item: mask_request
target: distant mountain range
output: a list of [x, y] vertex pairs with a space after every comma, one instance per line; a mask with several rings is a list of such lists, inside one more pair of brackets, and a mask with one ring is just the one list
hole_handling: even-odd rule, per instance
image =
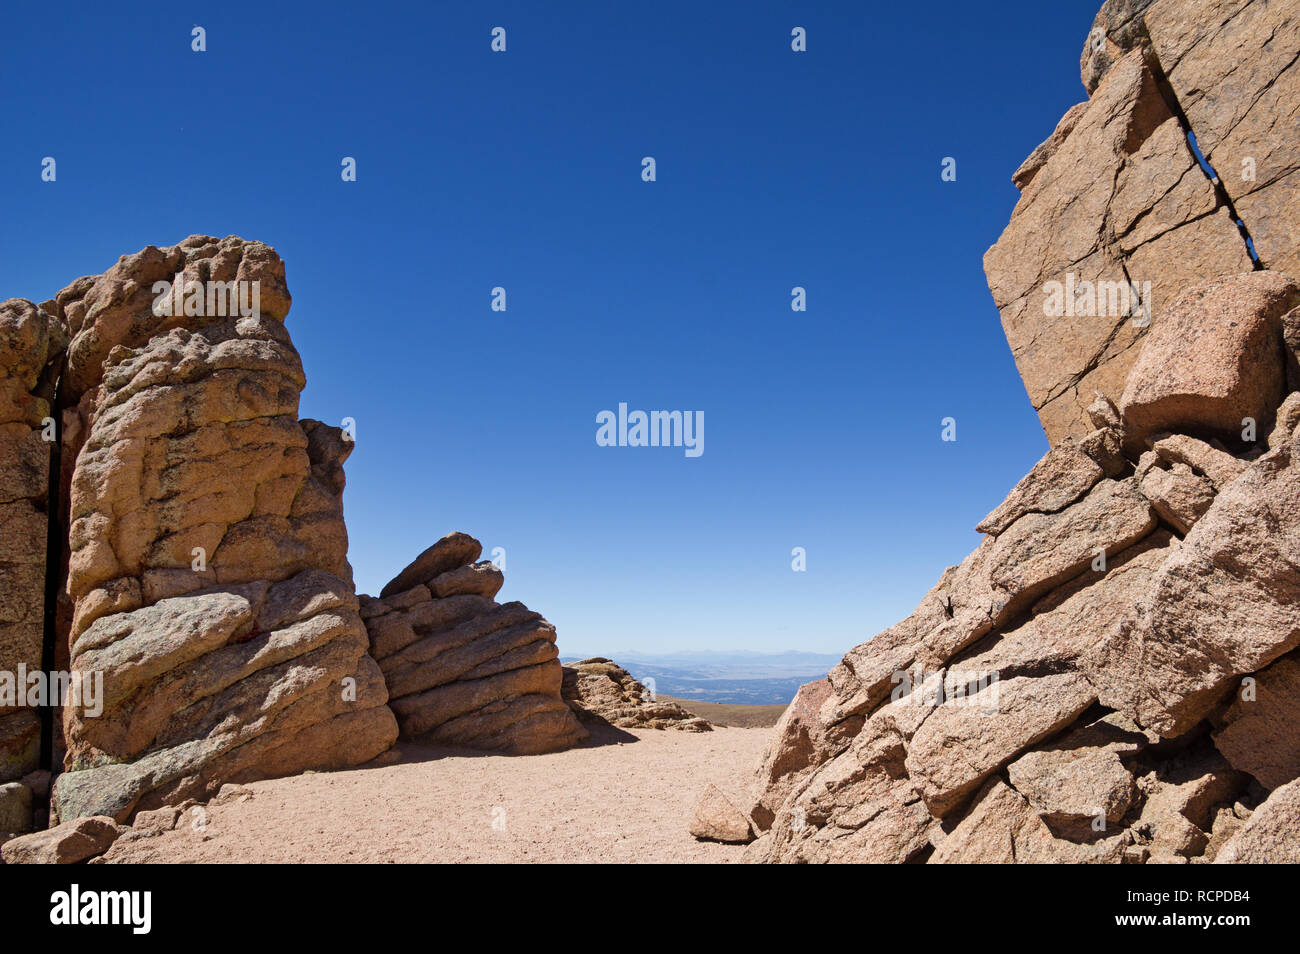
[[[753, 651], [712, 651], [707, 650], [655, 654], [632, 651], [616, 651], [601, 653], [624, 667], [643, 683], [653, 679], [653, 688], [657, 693], [674, 697], [726, 704], [763, 705], [779, 705], [788, 703], [802, 684], [825, 676], [842, 658], [837, 655], [797, 652], [766, 653]], [[587, 657], [562, 654], [561, 661], [568, 662]]]

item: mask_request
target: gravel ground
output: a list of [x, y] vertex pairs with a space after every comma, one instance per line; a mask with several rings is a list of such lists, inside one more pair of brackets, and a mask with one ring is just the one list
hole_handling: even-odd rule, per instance
[[731, 862], [740, 860], [743, 847], [697, 842], [687, 831], [698, 795], [712, 781], [742, 805], [771, 729], [720, 728], [708, 733], [645, 730], [613, 731], [582, 747], [548, 755], [506, 756], [406, 744], [398, 747], [393, 764], [265, 781], [239, 786], [251, 794], [219, 797], [199, 813], [191, 808], [175, 829], [153, 837], [126, 837], [115, 844], [102, 862], [346, 863], [351, 862]]

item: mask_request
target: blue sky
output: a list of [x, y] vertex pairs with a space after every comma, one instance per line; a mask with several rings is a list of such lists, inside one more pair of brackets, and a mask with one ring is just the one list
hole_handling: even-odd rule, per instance
[[[1099, 0], [928, 3], [593, 3], [7, 4], [0, 201], [6, 232], [0, 295], [45, 299], [79, 275], [104, 271], [122, 254], [199, 233], [264, 240], [285, 258], [294, 304], [287, 323], [308, 369], [302, 416], [358, 422], [345, 502], [357, 587], [372, 594], [435, 538], [459, 528], [506, 552], [506, 599], [521, 599], [556, 623], [562, 653], [728, 649], [843, 651], [906, 615], [943, 570], [979, 543], [973, 527], [1046, 449], [985, 285], [980, 257], [1004, 227], [1017, 195], [1009, 175], [1068, 107], [1084, 98], [1076, 62]], [[596, 415], [623, 402], [633, 409], [704, 411], [706, 451], [596, 446]], [[806, 27], [808, 52], [791, 52], [792, 27]], [[340, 181], [342, 157], [356, 157], [357, 182]], [[793, 286], [807, 288], [807, 312], [791, 312]], [[190, 50], [194, 24], [207, 30], [207, 52]], [[56, 157], [57, 182], [40, 181], [44, 156]], [[506, 288], [507, 311], [490, 310], [492, 287]], [[506, 28], [506, 53], [489, 49], [494, 26]], [[642, 157], [655, 157], [657, 182], [641, 181]], [[957, 159], [957, 181], [941, 182], [941, 160]], [[807, 571], [791, 571], [792, 548], [806, 548]], [[945, 416], [957, 419], [957, 441], [940, 441]]]

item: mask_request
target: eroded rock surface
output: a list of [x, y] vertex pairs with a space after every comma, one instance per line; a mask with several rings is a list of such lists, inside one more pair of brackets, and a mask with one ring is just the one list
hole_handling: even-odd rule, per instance
[[[1297, 284], [1285, 275], [1243, 266], [1230, 241], [1224, 259], [1182, 254], [1226, 214], [1223, 199], [1188, 160], [1147, 46], [1146, 19], [1164, 4], [1112, 3], [1105, 12], [1107, 41], [1084, 66], [1098, 81], [1095, 95], [1017, 176], [1026, 189], [1006, 235], [986, 260], [1014, 348], [1031, 395], [1038, 393], [1052, 448], [978, 527], [986, 538], [961, 564], [945, 571], [911, 616], [847, 653], [825, 681], [804, 686], [780, 723], [757, 775], [750, 815], [758, 836], [746, 859], [773, 862], [1194, 863], [1292, 858], [1300, 720], [1300, 392], [1293, 392]], [[1085, 342], [1072, 324], [1018, 323], [1026, 289], [1090, 258], [1123, 269], [1146, 256], [1153, 267], [1167, 262], [1167, 301], [1154, 300], [1150, 333], [1111, 323]], [[1151, 147], [1163, 134], [1171, 148]]]
[[1174, 431], [1206, 435], [1240, 444], [1249, 420], [1261, 434], [1271, 426], [1273, 414], [1284, 396], [1285, 371], [1281, 341], [1281, 318], [1300, 302], [1300, 285], [1277, 273], [1261, 270], [1190, 287], [1181, 292], [1161, 311], [1128, 378], [1120, 403], [1131, 447], [1141, 449], [1150, 435]]
[[[125, 255], [109, 272], [73, 282], [52, 304], [72, 336], [59, 397], [65, 408], [69, 527], [66, 591], [73, 604], [64, 643], [74, 675], [103, 679], [102, 713], [84, 704], [65, 708], [66, 768], [54, 787], [58, 814], [65, 819], [102, 814], [124, 821], [135, 811], [214, 792], [222, 783], [365, 762], [390, 747], [398, 732], [377, 666], [369, 656], [347, 559], [342, 509], [343, 463], [353, 446], [337, 428], [298, 419], [298, 398], [306, 377], [283, 322], [290, 305], [282, 261], [267, 245], [194, 235], [177, 246]], [[177, 297], [159, 296], [157, 282], [175, 282]]]
[[1228, 840], [1215, 859], [1215, 863], [1278, 864], [1300, 864], [1300, 779], [1275, 790]]
[[[1005, 232], [985, 257], [985, 272], [1026, 389], [1051, 443], [1088, 431], [1084, 408], [1095, 389], [1117, 398], [1143, 338], [1174, 297], [1188, 286], [1246, 272], [1256, 267], [1246, 240], [1248, 234], [1262, 267], [1293, 275], [1300, 273], [1300, 147], [1292, 131], [1300, 114], [1300, 10], [1267, 0], [1106, 0], [1084, 40], [1080, 66], [1088, 102], [1071, 106], [1050, 138], [1036, 149], [1012, 178], [1022, 194]], [[1074, 292], [1074, 306], [1050, 308], [1049, 291], [1053, 281]], [[1187, 141], [1191, 133], [1214, 175], [1203, 172]], [[1126, 289], [1137, 289], [1144, 306], [1138, 317]]]
[[709, 783], [701, 795], [689, 831], [695, 838], [731, 843], [747, 843], [753, 839], [750, 821], [738, 807], [715, 785]]
[[671, 729], [696, 732], [711, 731], [713, 726], [706, 720], [695, 716], [678, 704], [660, 701], [625, 669], [605, 657], [593, 657], [565, 664], [563, 670], [562, 695], [581, 721], [590, 724], [604, 724], [624, 728]]
[[493, 599], [503, 584], [502, 573], [490, 562], [477, 562], [482, 546], [466, 533], [452, 533], [435, 543], [383, 589], [383, 598], [362, 597], [362, 615], [369, 633], [370, 649], [382, 672], [403, 738], [441, 744], [510, 751], [519, 754], [546, 752], [567, 748], [588, 735], [561, 696], [562, 673], [555, 645], [555, 627], [519, 602], [500, 604]]

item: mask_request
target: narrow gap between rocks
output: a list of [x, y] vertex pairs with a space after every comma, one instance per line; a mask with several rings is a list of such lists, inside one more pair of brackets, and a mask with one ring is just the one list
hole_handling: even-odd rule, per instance
[[1257, 254], [1248, 228], [1238, 213], [1231, 197], [1226, 190], [1221, 179], [1202, 153], [1189, 120], [1154, 50], [1149, 45], [1146, 50], [1146, 58], [1155, 78], [1158, 89], [1170, 110], [1178, 120], [1194, 158], [1202, 172], [1210, 183], [1220, 204], [1227, 209], [1240, 234], [1255, 270], [1262, 270], [1266, 267]]
[[1263, 270], [1265, 266], [1261, 261], [1256, 251], [1248, 228], [1238, 215], [1231, 199], [1227, 194], [1217, 173], [1202, 153], [1197, 142], [1194, 131], [1184, 125], [1184, 129], [1189, 147], [1202, 171], [1215, 189], [1219, 199], [1228, 210], [1247, 248], [1248, 254], [1256, 270]]
[[[46, 506], [47, 529], [41, 667], [52, 688], [55, 683], [50, 677], [56, 667], [57, 610], [61, 560], [64, 539], [60, 503], [62, 432], [60, 402], [63, 379], [61, 374], [55, 385], [50, 414], [54, 427], [54, 439], [50, 444]], [[45, 699], [39, 711], [41, 727], [40, 740], [39, 769], [53, 772], [54, 752], [55, 712], [61, 701], [51, 696]]]

